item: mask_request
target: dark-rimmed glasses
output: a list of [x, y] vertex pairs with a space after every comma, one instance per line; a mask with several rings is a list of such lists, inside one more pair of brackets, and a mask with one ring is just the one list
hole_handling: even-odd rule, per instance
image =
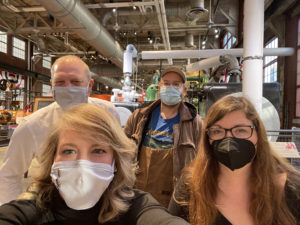
[[207, 129], [206, 130], [209, 139], [214, 140], [219, 140], [225, 138], [228, 131], [230, 131], [231, 135], [236, 138], [243, 139], [247, 139], [251, 137], [253, 133], [253, 129], [256, 127], [251, 125], [246, 126], [245, 124], [244, 126], [238, 125], [240, 126], [236, 126], [229, 129], [224, 128], [220, 127], [211, 127]]

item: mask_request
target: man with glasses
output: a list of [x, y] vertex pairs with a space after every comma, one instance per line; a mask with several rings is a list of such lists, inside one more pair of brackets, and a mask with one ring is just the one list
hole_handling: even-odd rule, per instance
[[160, 98], [145, 108], [137, 109], [129, 118], [125, 127], [125, 133], [137, 143], [138, 147], [138, 159], [139, 171], [137, 175], [136, 187], [145, 191], [149, 192], [163, 205], [167, 207], [169, 203], [173, 190], [173, 188], [177, 181], [183, 168], [192, 161], [196, 154], [200, 137], [202, 121], [195, 107], [187, 102], [183, 102], [183, 98], [187, 91], [185, 84], [186, 78], [184, 72], [176, 67], [170, 67], [162, 71], [159, 87]]

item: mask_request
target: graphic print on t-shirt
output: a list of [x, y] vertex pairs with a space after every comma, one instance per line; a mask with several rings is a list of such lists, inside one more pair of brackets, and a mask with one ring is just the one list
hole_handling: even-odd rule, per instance
[[161, 115], [161, 113], [160, 104], [152, 113], [150, 121], [146, 130], [144, 141], [143, 140], [143, 145], [154, 149], [169, 149], [173, 147], [174, 140], [173, 129], [173, 125], [177, 123], [179, 123], [180, 118], [178, 113], [175, 117], [168, 119], [164, 119]]

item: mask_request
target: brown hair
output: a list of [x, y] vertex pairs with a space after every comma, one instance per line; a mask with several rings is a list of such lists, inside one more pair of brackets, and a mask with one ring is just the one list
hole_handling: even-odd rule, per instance
[[245, 97], [240, 97], [226, 96], [216, 102], [209, 110], [205, 119], [198, 153], [193, 164], [187, 171], [189, 179], [188, 183], [190, 191], [189, 212], [189, 218], [192, 225], [210, 225], [214, 223], [218, 214], [217, 209], [215, 205], [215, 201], [217, 193], [219, 170], [219, 165], [217, 161], [211, 157], [209, 140], [206, 132], [206, 129], [214, 124], [230, 112], [241, 110], [245, 113], [247, 118], [253, 122], [256, 130], [258, 139], [257, 146], [257, 153], [252, 163], [251, 182], [251, 188], [252, 197], [249, 211], [256, 225], [268, 225], [272, 224], [285, 225], [296, 225], [296, 221], [294, 217], [291, 213], [286, 204], [284, 195], [277, 194], [282, 192], [282, 188], [274, 178], [280, 173], [284, 172], [289, 174], [288, 179], [288, 183], [294, 187], [293, 181], [299, 174], [289, 165], [287, 161], [278, 156], [271, 148], [268, 141], [266, 132], [263, 123], [253, 105]]
[[[131, 198], [134, 194], [132, 188], [135, 182], [135, 177], [136, 165], [135, 158], [136, 146], [133, 141], [128, 138], [122, 130], [121, 126], [117, 119], [109, 112], [102, 108], [91, 104], [80, 104], [73, 107], [65, 113], [61, 117], [54, 127], [44, 146], [44, 150], [39, 159], [40, 165], [40, 172], [35, 178], [34, 182], [29, 186], [28, 191], [37, 193], [32, 197], [35, 198], [38, 206], [42, 209], [47, 209], [48, 202], [51, 204], [52, 194], [55, 187], [51, 180], [50, 174], [52, 165], [56, 156], [57, 146], [59, 139], [59, 135], [63, 132], [67, 132], [71, 130], [80, 133], [83, 138], [89, 139], [97, 143], [110, 146], [113, 150], [116, 169], [113, 180], [102, 196], [102, 203], [98, 219], [101, 224], [115, 217], [121, 213], [127, 210], [129, 206], [126, 200]], [[29, 198], [30, 194], [22, 197]]]

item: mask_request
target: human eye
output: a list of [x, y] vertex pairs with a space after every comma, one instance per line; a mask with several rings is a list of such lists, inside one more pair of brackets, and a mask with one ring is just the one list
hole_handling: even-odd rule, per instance
[[64, 84], [64, 81], [62, 80], [56, 80], [55, 83], [56, 86], [59, 86]]
[[65, 150], [61, 150], [61, 154], [66, 155], [76, 154], [76, 151], [72, 149], [63, 149]]
[[106, 152], [106, 151], [100, 148], [95, 148], [97, 149], [93, 149], [92, 152], [94, 154], [105, 154]]
[[71, 83], [75, 85], [80, 85], [81, 83], [81, 81], [79, 80], [72, 80]]
[[249, 129], [249, 127], [237, 127], [233, 129], [235, 130], [234, 131], [238, 133], [247, 133]]
[[173, 84], [173, 86], [178, 88], [179, 87], [181, 86], [181, 83], [177, 82]]
[[223, 133], [223, 129], [219, 128], [213, 128], [212, 130], [211, 128], [211, 133], [215, 135]]
[[224, 130], [223, 128], [219, 128], [215, 127], [217, 128], [211, 128], [208, 130], [208, 134], [210, 138], [214, 139], [218, 139], [223, 138], [224, 134]]
[[251, 128], [246, 126], [239, 126], [241, 127], [236, 127], [232, 129], [233, 132], [236, 137], [244, 138], [248, 136], [249, 136], [249, 135], [251, 132]]

